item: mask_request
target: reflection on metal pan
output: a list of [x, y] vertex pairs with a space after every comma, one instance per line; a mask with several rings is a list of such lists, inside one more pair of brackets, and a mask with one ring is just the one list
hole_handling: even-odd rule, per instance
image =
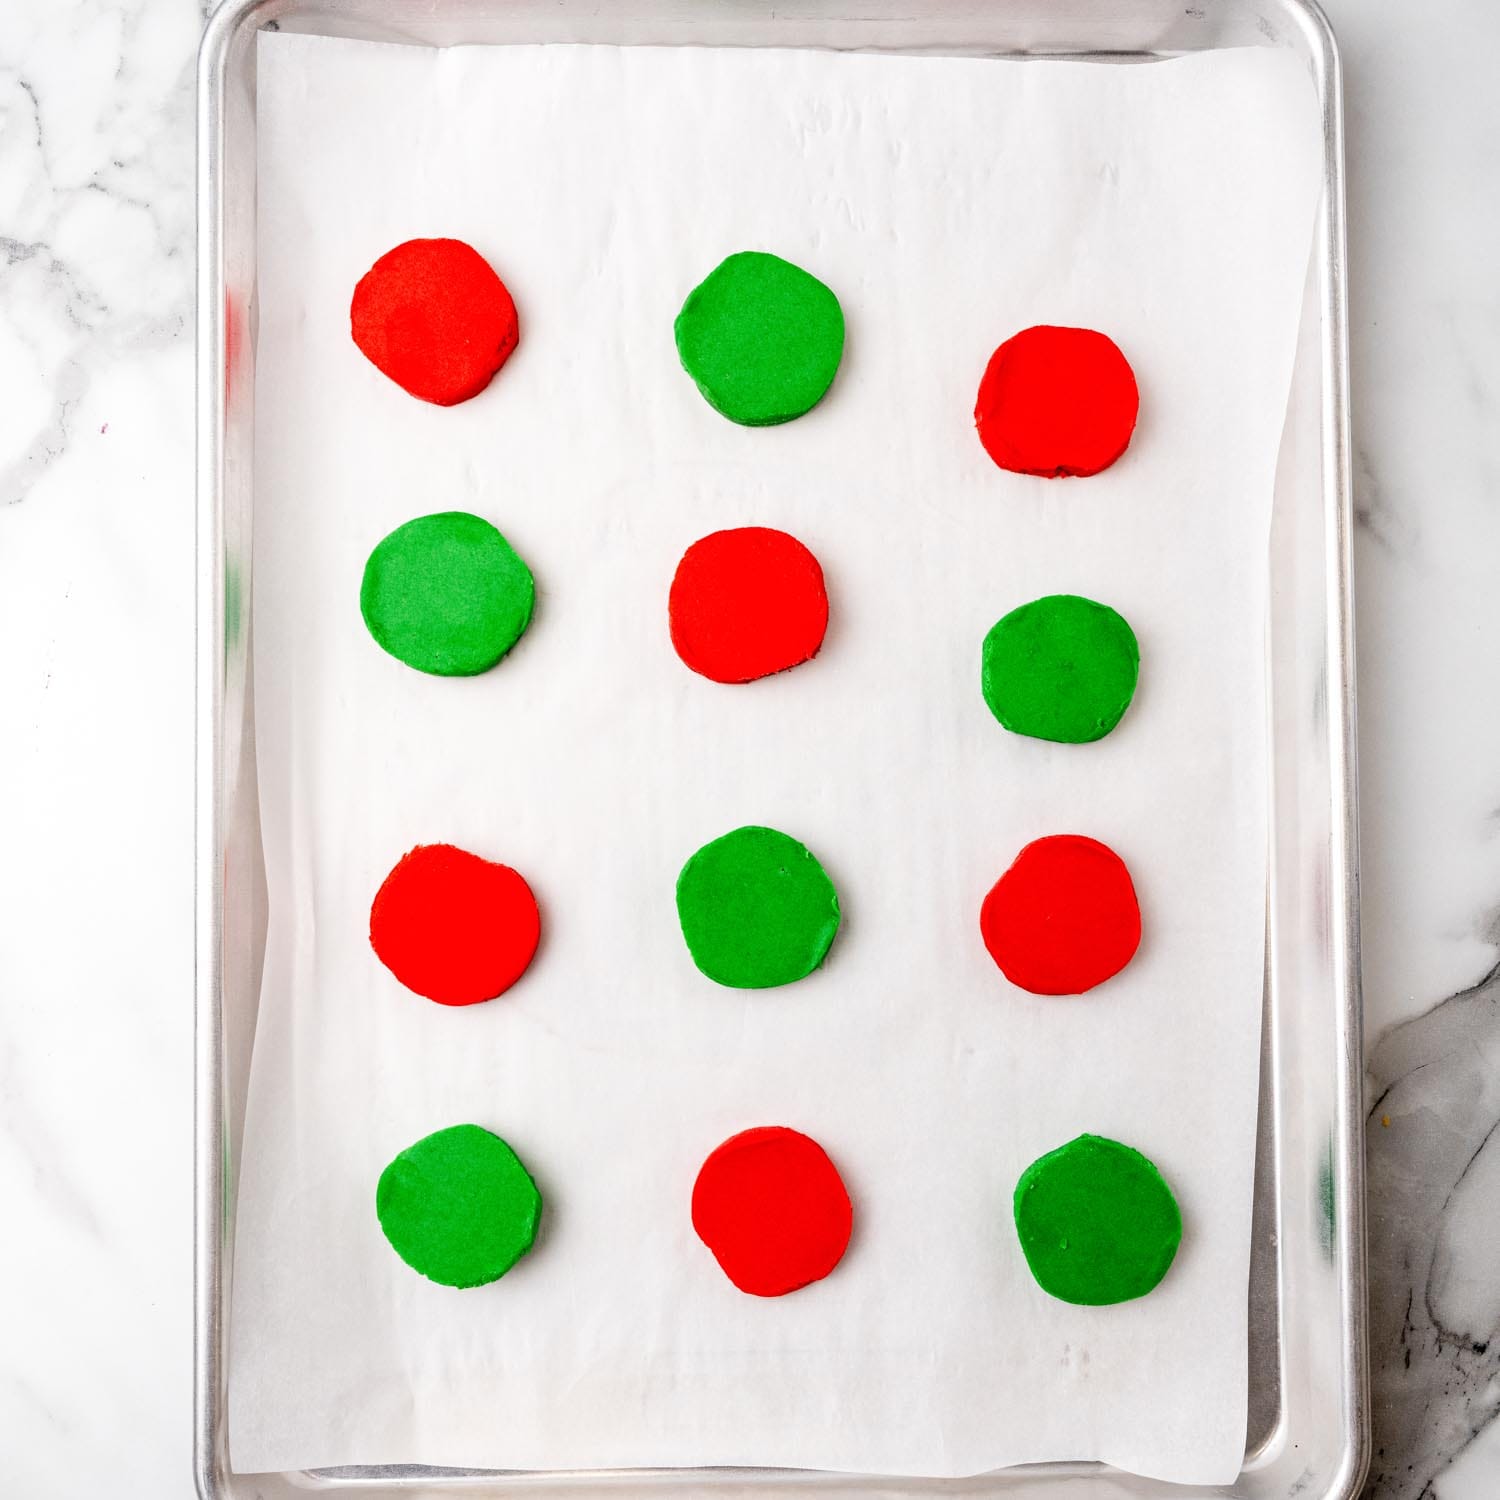
[[255, 34], [264, 27], [415, 44], [578, 42], [822, 47], [963, 55], [1091, 57], [1108, 66], [1217, 47], [1248, 45], [1285, 48], [1304, 61], [1319, 93], [1325, 127], [1324, 187], [1277, 482], [1268, 645], [1272, 780], [1266, 993], [1250, 1295], [1249, 1443], [1236, 1484], [1214, 1494], [1246, 1500], [1352, 1500], [1367, 1465], [1364, 1224], [1348, 416], [1341, 92], [1336, 44], [1312, 0], [846, 0], [463, 0], [227, 0], [207, 26], [199, 70], [196, 1090], [196, 1477], [203, 1496], [286, 1500], [320, 1489], [366, 1500], [457, 1494], [476, 1500], [546, 1491], [587, 1500], [605, 1496], [854, 1493], [915, 1497], [942, 1492], [1009, 1500], [1121, 1500], [1158, 1495], [1160, 1486], [1096, 1464], [1033, 1465], [964, 1481], [927, 1481], [768, 1470], [645, 1471], [537, 1475], [391, 1467], [249, 1477], [229, 1474], [225, 1454], [225, 1313], [233, 1236], [233, 1190], [266, 915], [254, 775], [249, 653], [255, 303]]

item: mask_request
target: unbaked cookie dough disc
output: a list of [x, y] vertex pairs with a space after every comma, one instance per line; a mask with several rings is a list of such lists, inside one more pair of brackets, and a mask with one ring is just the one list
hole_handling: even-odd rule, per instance
[[540, 914], [529, 885], [517, 871], [446, 843], [414, 847], [387, 875], [373, 902], [370, 915], [370, 942], [378, 958], [406, 988], [439, 1004], [462, 1007], [496, 998], [510, 988], [529, 966], [540, 938]]
[[1008, 980], [1031, 993], [1046, 995], [1078, 995], [1100, 984], [1124, 968], [1139, 947], [1141, 928], [1139, 905], [1129, 871], [1118, 855], [1103, 843], [1078, 835], [1055, 835], [1036, 840], [1023, 848], [983, 901], [980, 922], [984, 945]]
[[1127, 448], [1137, 420], [1139, 398], [1134, 373], [1114, 341], [1093, 329], [1045, 326], [1026, 328], [998, 347], [989, 362], [977, 394], [975, 421], [982, 444], [997, 465], [1011, 472], [1047, 477], [1094, 475], [1113, 464]]
[[466, 676], [486, 672], [505, 656], [528, 627], [534, 606], [535, 583], [529, 568], [495, 527], [476, 515], [454, 511], [420, 517], [402, 525], [377, 544], [366, 563], [360, 593], [360, 611], [373, 638], [385, 651], [413, 668], [433, 675]]
[[460, 1124], [430, 1134], [398, 1154], [381, 1173], [376, 1192], [377, 1217], [388, 1242], [406, 1264], [434, 1282], [457, 1288], [477, 1287], [497, 1280], [533, 1247], [541, 1210], [541, 1197], [534, 1180], [506, 1141], [475, 1124]]
[[477, 251], [462, 241], [440, 238], [405, 241], [380, 257], [355, 287], [350, 312], [352, 340], [373, 364], [408, 393], [430, 403], [451, 407], [476, 395], [485, 388], [519, 342], [516, 306], [503, 282]]
[[815, 856], [800, 842], [779, 830], [749, 825], [723, 835], [700, 848], [683, 867], [676, 887], [677, 912], [685, 941], [696, 966], [709, 978], [728, 987], [759, 989], [789, 984], [813, 972], [823, 961], [839, 927], [840, 911], [836, 890]]
[[768, 1126], [747, 1130], [723, 1142], [703, 1163], [693, 1189], [691, 1211], [693, 1227], [732, 1283], [742, 1291], [760, 1297], [780, 1297], [826, 1276], [840, 1263], [852, 1232], [852, 1205], [838, 1170], [818, 1142], [785, 1126]]
[[744, 426], [781, 424], [804, 414], [821, 400], [834, 379], [843, 351], [846, 326], [836, 294], [810, 273], [770, 253], [748, 251], [730, 255], [689, 294], [674, 324], [681, 362], [707, 401], [723, 415]]
[[1074, 595], [1055, 595], [1037, 599], [1008, 613], [987, 633], [982, 650], [982, 692], [996, 720], [1013, 733], [1064, 743], [1084, 743], [1101, 739], [1117, 725], [1133, 698], [1139, 671], [1139, 649], [1134, 633], [1125, 619], [1109, 606]]
[[669, 626], [674, 649], [688, 668], [719, 683], [744, 683], [794, 667], [814, 657], [826, 633], [829, 609], [822, 568], [811, 551], [790, 534], [766, 527], [745, 527], [716, 532], [692, 544], [679, 563], [669, 593]]
[[1032, 1274], [1044, 1291], [1061, 1300], [1079, 1305], [1108, 1305], [1138, 1298], [1152, 1291], [1168, 1273], [1182, 1239], [1182, 1221], [1175, 1197], [1155, 1165], [1140, 1152], [1109, 1138], [1085, 1134], [1034, 1161], [1021, 1176], [1014, 1191], [1013, 1212], [1018, 1239]]

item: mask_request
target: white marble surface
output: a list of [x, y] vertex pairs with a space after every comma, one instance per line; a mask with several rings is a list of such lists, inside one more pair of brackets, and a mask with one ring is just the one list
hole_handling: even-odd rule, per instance
[[[3, 0], [0, 32], [0, 1286], [0, 1493], [19, 1497], [190, 1496], [192, 489], [192, 56], [202, 18], [198, 0]], [[1500, 542], [1500, 163], [1499, 8], [1489, 0], [1329, 0], [1345, 55], [1349, 108], [1367, 1022], [1371, 1043], [1372, 1322], [1377, 1454], [1369, 1493], [1384, 1500], [1489, 1500], [1500, 1484], [1500, 1276], [1493, 1249], [1500, 1232], [1500, 982], [1500, 756], [1500, 615], [1490, 594]]]

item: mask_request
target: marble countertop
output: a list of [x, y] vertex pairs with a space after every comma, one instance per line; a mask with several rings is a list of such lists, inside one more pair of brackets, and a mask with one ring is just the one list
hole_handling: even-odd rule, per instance
[[[191, 1495], [193, 371], [193, 55], [205, 8], [195, 0], [8, 0], [0, 9], [0, 643], [0, 1248], [0, 1490], [18, 1497]], [[1500, 1140], [1500, 692], [1500, 616], [1491, 591], [1500, 542], [1500, 297], [1493, 266], [1500, 237], [1500, 90], [1494, 86], [1500, 12], [1490, 1], [1326, 0], [1345, 58], [1348, 110], [1362, 815], [1375, 1456], [1368, 1494], [1381, 1500], [1485, 1500], [1500, 1489]]]

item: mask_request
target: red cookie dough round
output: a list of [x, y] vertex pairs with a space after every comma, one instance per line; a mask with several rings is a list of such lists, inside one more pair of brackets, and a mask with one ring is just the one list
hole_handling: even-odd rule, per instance
[[482, 392], [519, 342], [516, 305], [499, 276], [471, 246], [456, 239], [410, 239], [381, 256], [356, 285], [350, 310], [353, 341], [378, 369], [416, 398], [443, 406], [455, 405]]
[[1040, 325], [1026, 329], [1001, 344], [991, 357], [979, 388], [974, 417], [980, 440], [995, 463], [1008, 471], [1046, 477], [1093, 475], [1109, 467], [1125, 452], [1135, 427], [1139, 404], [1138, 388], [1129, 362], [1110, 338], [1092, 329]]
[[852, 1203], [836, 1168], [818, 1142], [788, 1127], [766, 1126], [747, 1130], [724, 1141], [705, 1161], [694, 1184], [691, 1208], [693, 1227], [733, 1284], [745, 1293], [765, 1297], [782, 1296], [828, 1275], [843, 1257], [852, 1231]]
[[414, 847], [389, 873], [372, 902], [369, 939], [377, 956], [405, 987], [443, 1005], [462, 1006], [493, 999], [508, 989], [528, 967], [539, 942], [541, 917], [527, 881], [514, 870], [447, 844]]
[[1142, 932], [1139, 906], [1129, 871], [1118, 855], [1103, 843], [1079, 835], [1055, 835], [1028, 844], [984, 899], [979, 922], [985, 946], [1006, 977], [1020, 988], [1041, 995], [1078, 995], [1100, 984], [1122, 970], [1136, 953]]
[[767, 527], [743, 527], [711, 533], [690, 546], [678, 565], [669, 593], [669, 620], [672, 643], [682, 661], [695, 672], [720, 683], [744, 683], [788, 669], [814, 657], [826, 633], [829, 607], [822, 569], [813, 553], [792, 535]]

